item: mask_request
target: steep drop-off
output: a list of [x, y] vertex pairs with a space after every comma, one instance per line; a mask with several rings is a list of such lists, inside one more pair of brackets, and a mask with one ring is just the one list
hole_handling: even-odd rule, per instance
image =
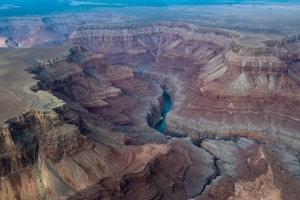
[[225, 31], [199, 27], [192, 25], [177, 23], [158, 22], [150, 23], [119, 25], [93, 25], [81, 26], [70, 36], [69, 43], [85, 45], [93, 51], [104, 54], [109, 62], [129, 65], [136, 70], [158, 82], [165, 90], [169, 92], [174, 100], [173, 109], [168, 113], [167, 120], [166, 133], [173, 136], [191, 136], [194, 142], [200, 142], [205, 138], [232, 139], [240, 136], [245, 137], [280, 148], [288, 149], [298, 155], [300, 144], [299, 124], [300, 120], [299, 111], [299, 88], [300, 84], [298, 75], [299, 53], [299, 41], [295, 39], [287, 39], [277, 43], [269, 42], [268, 48], [247, 48], [236, 44], [234, 40], [238, 35]]
[[[40, 81], [32, 87], [32, 91], [45, 90], [50, 92], [67, 103], [46, 111], [33, 110], [7, 121], [0, 131], [2, 151], [0, 153], [1, 198], [6, 199], [177, 199], [185, 199], [192, 198], [198, 195], [207, 183], [216, 173], [212, 155], [202, 149], [195, 147], [189, 139], [175, 139], [168, 142], [163, 135], [150, 128], [148, 124], [158, 121], [161, 110], [159, 101], [163, 93], [158, 84], [144, 77], [134, 74], [132, 69], [124, 66], [113, 66], [106, 63], [105, 58], [101, 55], [91, 53], [83, 47], [72, 47], [66, 55], [40, 63], [35, 63], [27, 69]], [[115, 130], [122, 126], [124, 133]]]
[[49, 16], [25, 17], [20, 17], [0, 18], [0, 47], [8, 47], [13, 48], [22, 47], [45, 46], [61, 45], [65, 44], [68, 40], [69, 35], [75, 30], [78, 25], [111, 22], [121, 22], [132, 18], [133, 17], [122, 15], [105, 14], [87, 13], [81, 14], [70, 14]]
[[[295, 199], [299, 196], [300, 178], [299, 150], [300, 144], [299, 125], [299, 40], [297, 35], [283, 40], [266, 42], [267, 48], [247, 48], [236, 44], [234, 40], [239, 35], [226, 31], [200, 27], [181, 23], [155, 22], [151, 23], [117, 25], [87, 25], [79, 27], [69, 38], [69, 44], [85, 45], [72, 47], [69, 51], [55, 58], [44, 60], [20, 50], [19, 55], [29, 59], [31, 64], [27, 71], [33, 73], [38, 82], [20, 95], [22, 99], [9, 90], [6, 95], [16, 96], [16, 101], [24, 101], [26, 92], [32, 96], [45, 96], [40, 101], [47, 102], [41, 111], [38, 106], [21, 106], [20, 110], [27, 110], [22, 115], [9, 119], [0, 130], [0, 142], [2, 149], [0, 156], [1, 196], [5, 199], [205, 199]], [[163, 92], [169, 94], [172, 100], [172, 108], [166, 117], [166, 136], [152, 129], [160, 119], [163, 108]], [[62, 101], [58, 104], [46, 101], [49, 96]], [[35, 45], [46, 44], [40, 39]], [[0, 71], [3, 78], [7, 69]], [[19, 44], [11, 39], [9, 44]], [[53, 40], [58, 38], [52, 34]], [[197, 148], [192, 142], [199, 144]]]
[[[300, 145], [299, 86], [299, 49], [300, 43], [297, 35], [278, 41], [266, 42], [267, 48], [248, 48], [238, 45], [234, 40], [238, 35], [224, 31], [197, 27], [185, 24], [160, 22], [128, 25], [86, 26], [79, 27], [70, 37], [69, 43], [85, 45], [95, 52], [103, 53], [110, 63], [127, 64], [137, 71], [159, 83], [163, 89], [171, 95], [173, 102], [172, 110], [168, 113], [166, 120], [166, 134], [178, 137], [191, 137], [193, 142], [198, 143], [204, 148], [215, 156], [219, 176], [211, 182], [201, 194], [199, 199], [254, 199], [258, 198], [281, 199], [296, 199], [298, 195], [299, 181], [299, 149]], [[210, 143], [205, 142], [208, 138], [217, 140]], [[220, 139], [233, 141], [221, 142]]]

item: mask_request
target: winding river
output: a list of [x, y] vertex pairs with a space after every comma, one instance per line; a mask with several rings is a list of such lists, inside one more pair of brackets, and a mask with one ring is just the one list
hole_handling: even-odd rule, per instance
[[169, 111], [170, 111], [172, 104], [170, 97], [168, 94], [164, 93], [165, 106], [161, 115], [162, 119], [156, 124], [155, 129], [160, 132], [164, 134], [165, 130], [166, 122], [166, 116]]

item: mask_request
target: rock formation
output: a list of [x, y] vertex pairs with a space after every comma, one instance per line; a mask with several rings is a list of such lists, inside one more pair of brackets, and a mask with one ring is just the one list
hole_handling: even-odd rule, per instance
[[214, 181], [211, 185], [206, 187], [206, 189], [200, 197], [195, 198], [196, 200], [207, 199], [225, 199], [229, 200], [244, 199], [250, 200], [259, 199], [274, 199], [278, 200], [285, 199], [297, 199], [299, 195], [300, 180], [299, 182], [300, 167], [298, 159], [292, 155], [282, 151], [272, 149], [264, 145], [259, 145], [252, 141], [242, 138], [238, 142], [226, 141], [220, 141], [204, 140], [201, 146], [217, 157], [218, 161], [217, 161], [219, 169], [225, 170], [225, 173], [214, 180]]
[[[70, 44], [78, 44], [87, 46], [91, 51], [104, 54], [111, 64], [127, 64], [131, 66], [135, 66], [141, 68], [150, 64], [156, 63], [161, 65], [166, 64], [174, 67], [184, 64], [187, 65], [194, 63], [201, 64], [201, 54], [207, 51], [208, 58], [217, 55], [229, 42], [229, 40], [239, 36], [230, 32], [207, 28], [202, 28], [192, 25], [180, 23], [155, 22], [148, 23], [117, 25], [88, 25], [78, 27], [76, 31], [71, 34], [69, 41]], [[180, 58], [182, 63], [178, 63]], [[206, 49], [207, 45], [211, 48]], [[203, 45], [204, 49], [201, 48]]]
[[[43, 101], [46, 105], [41, 108], [24, 106], [18, 110], [26, 110], [22, 115], [9, 119], [0, 129], [0, 142], [2, 149], [0, 153], [1, 197], [8, 199], [201, 199], [298, 199], [300, 184], [300, 166], [299, 162], [300, 138], [299, 92], [300, 86], [299, 36], [294, 36], [278, 41], [266, 41], [266, 48], [246, 48], [234, 42], [239, 35], [228, 31], [200, 27], [188, 24], [163, 22], [110, 25], [81, 25], [69, 36], [68, 45], [74, 45], [67, 52], [52, 59], [40, 59], [36, 56], [25, 54], [31, 65], [27, 70], [38, 80], [27, 93], [38, 95], [42, 93], [63, 101], [58, 103]], [[60, 32], [50, 31], [46, 38], [34, 39], [34, 43], [28, 42], [27, 38], [8, 37], [3, 28], [0, 45], [11, 47], [22, 42], [28, 46], [62, 44], [78, 23], [61, 25], [57, 21]], [[168, 93], [172, 100], [172, 109], [166, 116], [166, 136], [152, 129], [159, 120], [164, 103], [163, 92]], [[55, 24], [56, 19], [34, 18], [39, 22], [37, 36], [43, 24]], [[16, 30], [25, 28], [16, 26]], [[61, 39], [61, 33], [67, 34]], [[20, 55], [24, 55], [23, 49]]]
[[[167, 135], [179, 137], [191, 137], [194, 142], [198, 143], [217, 158], [216, 164], [221, 175], [214, 179], [198, 199], [255, 199], [259, 198], [280, 199], [296, 199], [299, 186], [299, 149], [300, 145], [299, 124], [299, 75], [299, 40], [297, 35], [280, 41], [274, 41], [266, 42], [267, 48], [249, 48], [238, 45], [234, 40], [237, 35], [211, 29], [205, 29], [184, 24], [172, 23], [149, 23], [117, 26], [81, 26], [70, 36], [69, 43], [85, 45], [94, 51], [106, 55], [109, 62], [129, 65], [146, 76], [157, 81], [172, 98], [174, 106], [167, 116]], [[250, 144], [245, 143], [243, 147], [239, 146], [234, 141], [242, 137], [251, 139]], [[207, 138], [213, 139], [234, 140], [227, 142], [216, 141], [206, 142]], [[285, 176], [292, 180], [291, 187], [287, 184]]]
[[24, 47], [58, 45], [62, 45], [66, 43], [70, 34], [76, 29], [77, 25], [90, 24], [108, 22], [121, 22], [125, 20], [131, 19], [133, 17], [122, 15], [105, 14], [85, 13], [86, 14], [69, 14], [49, 16], [33, 17], [22, 17], [0, 18], [0, 47]]
[[187, 24], [158, 22], [127, 25], [105, 25], [81, 26], [70, 36], [69, 44], [83, 44], [95, 52], [103, 53], [111, 63], [126, 64], [140, 70], [147, 76], [158, 81], [171, 96], [174, 103], [172, 110], [167, 116], [167, 133], [173, 136], [191, 136], [194, 142], [200, 142], [206, 138], [218, 138], [228, 139], [241, 136], [255, 140], [259, 142], [271, 144], [279, 148], [288, 148], [298, 154], [300, 141], [298, 130], [300, 117], [297, 113], [299, 98], [297, 93], [299, 89], [298, 64], [299, 44], [296, 36], [277, 43], [269, 42], [267, 48], [247, 48], [236, 44], [234, 40], [238, 35], [224, 31], [206, 28], [202, 28]]
[[[40, 80], [36, 86], [42, 90], [53, 91], [53, 94], [67, 102], [69, 107], [85, 115], [88, 113], [93, 115], [97, 120], [107, 124], [112, 123], [116, 126], [138, 126], [153, 127], [158, 121], [160, 117], [162, 102], [162, 90], [159, 85], [146, 78], [134, 73], [131, 68], [124, 66], [114, 66], [107, 64], [103, 55], [93, 54], [83, 47], [75, 47], [70, 49], [70, 53], [68, 55], [50, 60], [33, 66], [28, 70], [36, 75], [36, 79]], [[165, 140], [163, 135], [156, 133], [152, 133], [147, 135], [157, 142]], [[139, 137], [146, 137], [146, 132], [145, 135]]]
[[[216, 173], [213, 156], [204, 150], [198, 148], [188, 139], [174, 139], [168, 142], [163, 135], [153, 130], [149, 133], [149, 125], [158, 119], [157, 112], [161, 112], [162, 91], [156, 83], [144, 77], [134, 74], [132, 69], [124, 66], [113, 66], [106, 63], [105, 58], [101, 55], [91, 53], [83, 47], [72, 47], [66, 55], [40, 63], [35, 63], [28, 68], [30, 72], [35, 74], [35, 78], [40, 80], [32, 89], [35, 93], [39, 90], [48, 90], [67, 103], [45, 110], [32, 110], [6, 121], [6, 125], [0, 130], [2, 151], [0, 155], [1, 197], [5, 199], [139, 199], [186, 199], [195, 197], [203, 190], [208, 181], [215, 177]], [[116, 131], [118, 126], [123, 127], [124, 133]]]

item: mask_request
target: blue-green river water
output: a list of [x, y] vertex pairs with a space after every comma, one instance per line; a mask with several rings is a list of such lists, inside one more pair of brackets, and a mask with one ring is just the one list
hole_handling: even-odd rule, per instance
[[158, 122], [155, 127], [156, 130], [162, 133], [166, 132], [165, 131], [166, 121], [166, 116], [169, 111], [170, 111], [172, 104], [170, 97], [170, 96], [165, 93], [164, 94], [165, 106], [162, 113], [161, 117], [163, 117], [163, 119]]

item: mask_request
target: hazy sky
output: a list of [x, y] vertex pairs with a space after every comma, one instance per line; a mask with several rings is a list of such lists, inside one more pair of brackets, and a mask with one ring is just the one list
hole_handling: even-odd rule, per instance
[[66, 10], [79, 9], [83, 10], [87, 9], [91, 9], [95, 7], [114, 7], [137, 6], [159, 6], [182, 5], [204, 5], [211, 4], [216, 5], [225, 4], [229, 5], [234, 4], [267, 4], [271, 2], [281, 3], [286, 2], [300, 3], [300, 0], [0, 0], [0, 16], [13, 16], [26, 15], [47, 14], [59, 12], [62, 12]]
[[117, 4], [138, 5], [146, 5], [150, 6], [157, 5], [170, 5], [177, 4], [181, 5], [194, 4], [192, 5], [199, 4], [197, 5], [206, 4], [220, 4], [241, 3], [254, 3], [275, 2], [298, 2], [298, 0], [0, 0], [0, 5], [20, 5], [31, 4], [31, 5], [43, 3], [54, 4], [60, 3], [61, 4], [72, 4], [72, 2], [85, 2], [86, 4], [91, 3], [97, 3], [98, 5], [103, 4]]

